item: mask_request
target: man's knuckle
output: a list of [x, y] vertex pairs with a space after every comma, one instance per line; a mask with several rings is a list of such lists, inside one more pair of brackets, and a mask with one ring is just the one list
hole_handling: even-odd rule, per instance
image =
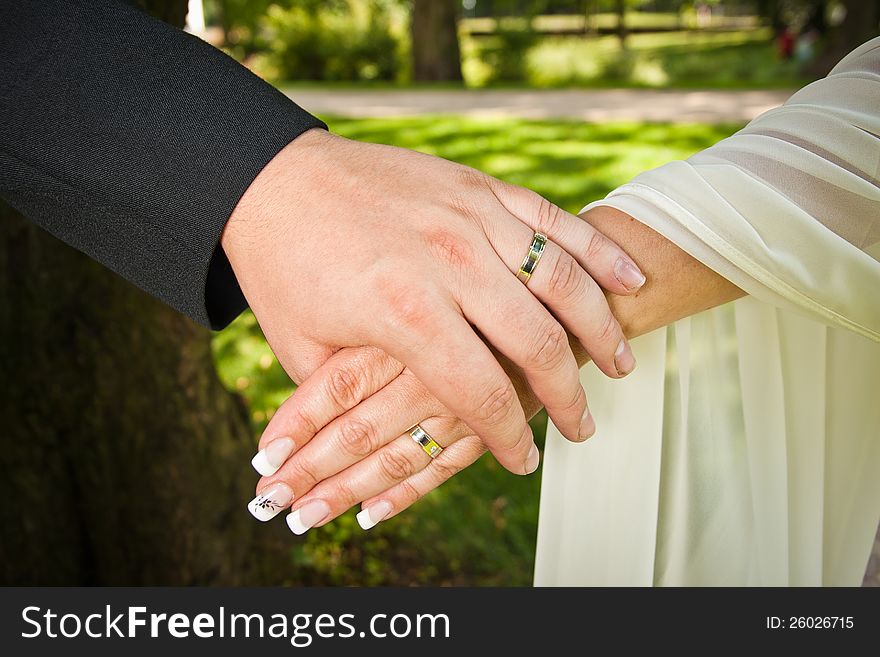
[[538, 369], [551, 369], [555, 367], [562, 361], [568, 348], [567, 334], [563, 328], [557, 321], [548, 322], [543, 329], [536, 333], [535, 346], [529, 353], [529, 361], [531, 366]]
[[467, 438], [463, 439], [462, 454], [466, 454], [469, 462], [475, 461], [488, 451], [486, 444], [477, 436], [472, 436]]
[[567, 413], [584, 407], [586, 398], [582, 387], [579, 385], [572, 390], [568, 401], [561, 404], [559, 406], [555, 406], [555, 410], [562, 413]]
[[554, 263], [549, 282], [551, 290], [551, 294], [562, 300], [568, 300], [582, 290], [583, 284], [583, 278], [582, 273], [578, 264], [572, 257], [560, 253], [560, 257]]
[[479, 420], [485, 423], [493, 424], [502, 420], [507, 416], [516, 400], [516, 394], [511, 384], [508, 382], [492, 390], [479, 403], [476, 410], [476, 415]]
[[537, 231], [547, 235], [553, 235], [558, 234], [561, 224], [563, 216], [563, 212], [558, 206], [541, 197], [537, 220]]
[[530, 431], [526, 430], [521, 433], [519, 437], [511, 448], [511, 453], [527, 454], [534, 441], [533, 437]]
[[428, 233], [426, 240], [429, 253], [444, 266], [459, 270], [469, 269], [474, 261], [472, 247], [459, 235], [452, 231], [444, 229], [437, 229]]
[[585, 249], [585, 256], [587, 260], [592, 260], [598, 258], [605, 249], [608, 242], [606, 238], [602, 234], [597, 231], [593, 231], [588, 240]]
[[597, 339], [603, 343], [611, 341], [615, 342], [615, 346], [620, 333], [616, 319], [610, 311], [607, 311], [603, 316], [598, 328]]
[[408, 289], [389, 296], [387, 306], [388, 310], [386, 316], [393, 330], [407, 333], [424, 334], [433, 324], [433, 309], [426, 299], [426, 295], [422, 294], [416, 289]]

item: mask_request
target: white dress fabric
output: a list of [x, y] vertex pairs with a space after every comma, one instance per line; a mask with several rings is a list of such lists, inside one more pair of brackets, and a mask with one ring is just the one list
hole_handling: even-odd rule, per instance
[[586, 445], [569, 444], [551, 425], [545, 449], [535, 585], [665, 585], [858, 586], [862, 581], [880, 515], [880, 38], [851, 52], [827, 77], [800, 90], [782, 107], [765, 113], [737, 134], [683, 162], [674, 162], [639, 176], [598, 203], [617, 207], [643, 222], [750, 294], [747, 298], [695, 315], [632, 341], [638, 368], [622, 381], [610, 380], [590, 364], [581, 373], [599, 431]]

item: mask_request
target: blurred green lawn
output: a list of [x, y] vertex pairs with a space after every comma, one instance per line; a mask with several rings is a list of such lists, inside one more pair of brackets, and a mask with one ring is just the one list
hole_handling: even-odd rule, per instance
[[[518, 477], [506, 472], [487, 456], [411, 509], [366, 533], [355, 524], [354, 511], [300, 539], [290, 534], [291, 569], [279, 575], [279, 584], [366, 585], [530, 585], [534, 560], [540, 476]], [[647, 168], [687, 156], [732, 133], [738, 126], [615, 124], [594, 125], [567, 121], [475, 120], [439, 116], [401, 119], [346, 120], [324, 117], [335, 132], [359, 140], [386, 143], [420, 150], [473, 166], [505, 180], [531, 188], [573, 212]], [[275, 409], [294, 389], [269, 349], [250, 311], [214, 337], [215, 358], [222, 381], [247, 399], [256, 439]], [[537, 436], [543, 436], [544, 414], [533, 421]]]

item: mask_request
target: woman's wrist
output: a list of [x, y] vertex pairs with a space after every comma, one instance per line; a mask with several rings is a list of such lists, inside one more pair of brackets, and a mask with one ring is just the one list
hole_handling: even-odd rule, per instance
[[744, 295], [743, 291], [681, 249], [676, 244], [626, 212], [608, 205], [597, 205], [581, 214], [581, 218], [623, 248], [632, 258], [646, 277], [646, 283], [635, 295], [625, 297], [606, 293], [612, 311], [628, 338], [633, 338], [691, 315], [736, 299]]

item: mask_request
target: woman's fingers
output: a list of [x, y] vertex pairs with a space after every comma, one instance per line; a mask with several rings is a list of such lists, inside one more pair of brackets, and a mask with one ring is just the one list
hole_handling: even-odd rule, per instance
[[258, 491], [280, 481], [288, 485], [296, 499], [302, 497], [318, 483], [335, 475], [369, 456], [399, 436], [422, 419], [436, 413], [440, 407], [410, 371], [405, 371], [376, 393], [328, 424], [316, 434], [315, 438], [290, 457], [275, 474], [258, 482]]
[[487, 183], [507, 210], [533, 230], [544, 234], [572, 256], [602, 288], [617, 294], [626, 295], [635, 293], [642, 287], [646, 279], [634, 261], [616, 244], [580, 218], [567, 212], [530, 190], [501, 182], [488, 176]]
[[357, 515], [358, 522], [363, 529], [368, 530], [380, 522], [398, 514], [441, 485], [453, 476], [476, 462], [486, 451], [485, 446], [477, 436], [467, 435], [446, 449], [423, 469], [406, 479], [373, 497], [363, 501], [361, 510]]
[[259, 443], [260, 449], [252, 461], [254, 467], [262, 476], [269, 476], [275, 473], [295, 451], [301, 449], [324, 426], [374, 394], [399, 375], [404, 366], [380, 349], [369, 347], [353, 347], [339, 350], [314, 372], [276, 411], [263, 433]]
[[447, 449], [453, 450], [457, 440], [472, 432], [460, 422], [448, 417], [431, 417], [419, 423], [438, 443], [447, 445], [434, 460], [412, 438], [408, 433], [401, 435], [369, 457], [355, 464], [343, 472], [323, 481], [306, 495], [294, 502], [287, 520], [289, 526], [294, 533], [301, 534], [310, 528], [330, 522], [353, 506], [409, 479], [443, 457]]

